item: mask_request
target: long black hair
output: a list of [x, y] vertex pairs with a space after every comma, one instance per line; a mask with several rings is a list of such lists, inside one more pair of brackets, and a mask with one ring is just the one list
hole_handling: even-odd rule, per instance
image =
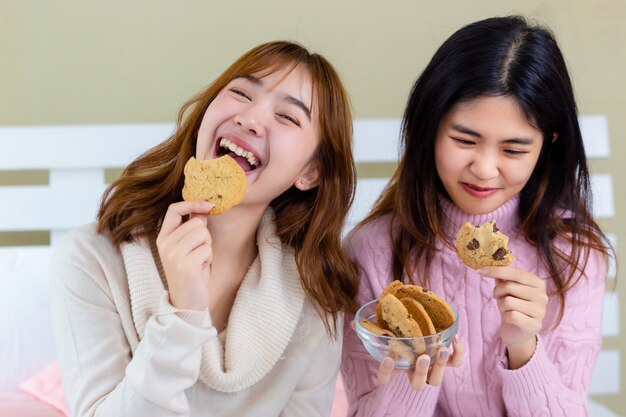
[[[392, 265], [395, 279], [416, 276], [425, 284], [426, 271], [432, 259], [436, 237], [453, 246], [450, 237], [444, 234], [439, 214], [441, 210], [439, 198], [447, 195], [436, 170], [434, 153], [436, 136], [441, 120], [456, 105], [482, 97], [506, 96], [515, 99], [530, 124], [543, 133], [543, 144], [537, 164], [529, 180], [521, 192], [518, 213], [522, 231], [530, 242], [537, 247], [555, 285], [561, 301], [560, 321], [564, 308], [565, 292], [574, 285], [580, 277], [591, 248], [607, 253], [606, 239], [593, 219], [590, 209], [591, 199], [589, 175], [573, 90], [564, 58], [552, 32], [545, 27], [530, 24], [521, 16], [490, 18], [467, 25], [452, 34], [439, 48], [413, 86], [405, 110], [402, 127], [403, 156], [391, 181], [364, 222], [389, 212], [400, 227], [393, 234], [394, 245]], [[571, 245], [571, 251], [562, 254], [554, 244], [556, 238], [566, 239]], [[416, 259], [423, 260], [424, 271], [418, 271]]]

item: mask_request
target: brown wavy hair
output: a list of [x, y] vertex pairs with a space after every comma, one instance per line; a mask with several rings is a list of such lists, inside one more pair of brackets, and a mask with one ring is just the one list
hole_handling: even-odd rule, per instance
[[[592, 200], [589, 174], [573, 90], [564, 59], [552, 33], [544, 27], [529, 25], [521, 16], [486, 19], [461, 28], [442, 44], [413, 86], [405, 110], [402, 126], [403, 153], [396, 171], [372, 211], [362, 224], [388, 213], [399, 226], [393, 233], [392, 269], [395, 280], [416, 276], [423, 285], [428, 284], [426, 276], [436, 250], [434, 240], [439, 239], [454, 248], [450, 237], [444, 234], [440, 197], [449, 198], [436, 170], [434, 148], [439, 123], [454, 106], [481, 97], [507, 96], [515, 99], [530, 123], [543, 133], [543, 145], [533, 173], [521, 192], [518, 214], [521, 230], [528, 241], [536, 247], [554, 285], [561, 305], [557, 323], [563, 318], [566, 292], [581, 279], [591, 249], [606, 255], [613, 253], [610, 244], [594, 220], [590, 209]], [[571, 249], [566, 253], [558, 249], [558, 240], [567, 242]]]
[[329, 334], [336, 335], [338, 312], [354, 312], [358, 282], [356, 265], [344, 255], [340, 242], [342, 230], [355, 193], [356, 169], [351, 150], [352, 138], [352, 119], [349, 99], [337, 72], [323, 56], [310, 52], [296, 42], [276, 41], [260, 45], [245, 53], [220, 75], [204, 90], [184, 104], [179, 113], [175, 132], [166, 140], [140, 156], [125, 169], [120, 178], [113, 182], [105, 192], [98, 213], [98, 232], [108, 231], [115, 245], [145, 237], [154, 241], [169, 205], [182, 200], [183, 168], [188, 159], [195, 154], [197, 135], [205, 111], [220, 91], [233, 79], [252, 74], [265, 76], [283, 69], [292, 70], [299, 65], [308, 69], [312, 84], [313, 99], [318, 108], [320, 140], [316, 155], [320, 165], [320, 186], [303, 192], [293, 186], [271, 202], [270, 206], [274, 209], [278, 235], [282, 242], [294, 248], [304, 291], [319, 313]]

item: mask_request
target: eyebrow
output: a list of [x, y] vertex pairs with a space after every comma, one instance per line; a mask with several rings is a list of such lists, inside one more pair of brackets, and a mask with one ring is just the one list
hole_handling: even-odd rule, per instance
[[[474, 137], [478, 138], [482, 138], [482, 135], [464, 126], [457, 123], [452, 123], [451, 128], [461, 133], [467, 134]], [[533, 143], [535, 139], [528, 137], [513, 137], [515, 138], [510, 138], [503, 141], [504, 143], [511, 144], [529, 145]]]
[[[297, 98], [290, 95], [283, 95], [282, 100], [290, 104], [292, 104], [300, 108], [305, 114], [309, 121], [311, 121], [311, 111], [302, 101]], [[262, 87], [264, 82], [260, 79], [252, 75], [243, 75], [236, 78], [241, 78], [246, 80], [252, 83], [256, 87]]]

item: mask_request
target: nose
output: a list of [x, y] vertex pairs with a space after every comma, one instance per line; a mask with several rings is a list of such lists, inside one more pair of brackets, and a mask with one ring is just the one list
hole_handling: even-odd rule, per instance
[[238, 113], [234, 118], [234, 122], [243, 130], [256, 136], [260, 136], [264, 134], [264, 128], [263, 117], [259, 109], [253, 106], [251, 106], [245, 110]]
[[486, 154], [477, 154], [472, 162], [470, 166], [470, 171], [477, 179], [482, 180], [487, 180], [495, 178], [499, 175], [498, 158], [495, 156], [490, 154]]

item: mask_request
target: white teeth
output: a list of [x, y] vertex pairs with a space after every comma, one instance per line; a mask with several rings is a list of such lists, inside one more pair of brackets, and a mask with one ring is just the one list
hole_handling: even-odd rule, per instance
[[257, 166], [257, 161], [253, 153], [242, 148], [233, 143], [229, 140], [225, 138], [222, 138], [219, 143], [219, 146], [228, 149], [233, 152], [237, 155], [246, 158], [249, 163], [254, 166]]

